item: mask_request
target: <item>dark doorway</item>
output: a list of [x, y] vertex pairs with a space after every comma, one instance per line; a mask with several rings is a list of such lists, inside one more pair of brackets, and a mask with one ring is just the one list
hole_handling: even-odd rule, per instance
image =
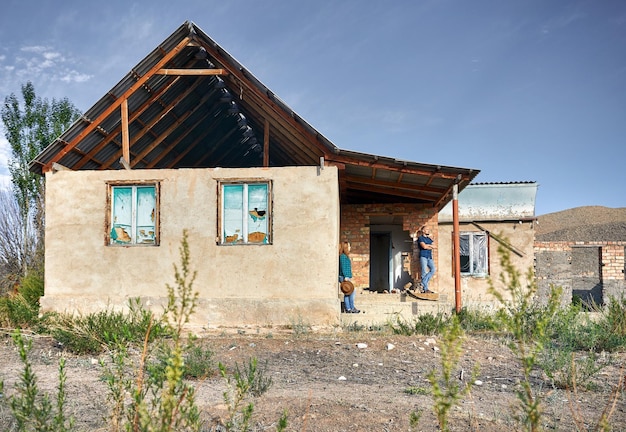
[[372, 232], [370, 238], [370, 290], [378, 292], [390, 291], [390, 271], [391, 251], [392, 247], [391, 240], [391, 232]]
[[582, 301], [586, 306], [598, 305], [602, 304], [601, 262], [601, 247], [572, 247], [572, 259], [571, 263], [572, 273], [572, 294], [575, 302], [578, 300]]

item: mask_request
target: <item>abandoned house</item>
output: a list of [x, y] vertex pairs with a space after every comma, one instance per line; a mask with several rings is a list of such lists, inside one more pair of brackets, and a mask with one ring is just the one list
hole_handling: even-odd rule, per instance
[[198, 272], [193, 286], [200, 299], [191, 324], [203, 326], [288, 325], [302, 318], [312, 325], [335, 325], [341, 320], [338, 293], [338, 244], [343, 239], [351, 242], [355, 286], [381, 292], [418, 276], [418, 260], [412, 259], [414, 234], [424, 223], [436, 228], [439, 212], [452, 198], [452, 191], [464, 189], [480, 171], [476, 170], [398, 160], [388, 157], [341, 150], [308, 124], [192, 22], [185, 22], [141, 61], [75, 123], [31, 162], [30, 170], [45, 176], [46, 230], [44, 310], [89, 313], [107, 308], [126, 308], [130, 298], [140, 298], [144, 305], [159, 312], [167, 300], [167, 285], [174, 285], [173, 264], [181, 265], [179, 251], [184, 229], [188, 234], [191, 269]]

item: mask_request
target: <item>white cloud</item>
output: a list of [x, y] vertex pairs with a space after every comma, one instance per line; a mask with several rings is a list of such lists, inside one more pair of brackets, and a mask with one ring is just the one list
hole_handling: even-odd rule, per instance
[[20, 49], [21, 51], [28, 52], [41, 53], [45, 51], [46, 51], [47, 48], [43, 46], [39, 45], [34, 45], [36, 46], [25, 46]]
[[60, 75], [59, 78], [62, 81], [68, 83], [75, 82], [80, 83], [89, 81], [94, 75], [83, 74], [77, 71], [73, 70], [68, 70], [64, 75]]
[[29, 45], [20, 47], [17, 51], [4, 54], [0, 58], [0, 94], [4, 93], [15, 92], [21, 84], [30, 81], [34, 83], [39, 94], [49, 93], [51, 87], [54, 88], [56, 83], [57, 89], [51, 91], [53, 96], [57, 96], [59, 83], [84, 83], [93, 79], [93, 75], [85, 73], [80, 70], [80, 62], [71, 56], [66, 55], [50, 46], [38, 45]]

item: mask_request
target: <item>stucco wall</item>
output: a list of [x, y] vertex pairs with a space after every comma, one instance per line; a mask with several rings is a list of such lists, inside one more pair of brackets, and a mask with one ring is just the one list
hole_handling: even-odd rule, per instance
[[[209, 327], [251, 325], [274, 326], [305, 322], [314, 325], [332, 325], [338, 323], [340, 310], [337, 295], [337, 247], [339, 235], [339, 209], [337, 171], [335, 167], [283, 167], [281, 168], [146, 170], [118, 171], [62, 171], [46, 174], [46, 257], [45, 294], [41, 302], [44, 310], [90, 313], [107, 307], [124, 308], [130, 298], [141, 297], [145, 304], [159, 311], [167, 293], [166, 284], [175, 286], [173, 264], [180, 264], [179, 250], [183, 229], [187, 229], [192, 268], [198, 272], [193, 288], [200, 293], [200, 304], [193, 318], [193, 324]], [[270, 245], [221, 246], [216, 243], [218, 216], [217, 180], [262, 179], [272, 181], [273, 201], [272, 207], [273, 239]], [[108, 246], [106, 242], [107, 182], [152, 180], [160, 182], [160, 246]]]
[[[479, 222], [481, 227], [502, 239], [506, 239], [508, 243], [524, 255], [520, 256], [510, 250], [511, 262], [521, 274], [526, 287], [526, 276], [529, 270], [533, 268], [534, 263], [533, 246], [535, 232], [532, 221], [519, 223], [517, 220], [507, 222]], [[452, 236], [453, 224], [439, 224], [438, 251], [439, 265], [438, 269], [440, 297], [455, 305], [455, 290], [452, 260]], [[461, 276], [461, 302], [463, 307], [493, 308], [498, 306], [493, 296], [488, 292], [489, 286], [489, 278], [466, 276]], [[503, 272], [498, 251], [500, 244], [495, 238], [489, 238], [489, 275], [494, 287], [504, 294], [506, 293], [505, 286], [500, 280], [500, 276]], [[481, 232], [479, 228], [472, 224], [466, 223], [460, 223], [460, 232]]]

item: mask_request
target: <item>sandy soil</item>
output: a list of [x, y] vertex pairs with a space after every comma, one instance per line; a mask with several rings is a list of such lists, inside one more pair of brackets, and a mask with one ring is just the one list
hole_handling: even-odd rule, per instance
[[[415, 431], [438, 431], [432, 397], [424, 393], [431, 389], [426, 377], [431, 370], [440, 368], [441, 356], [437, 340], [422, 336], [402, 336], [373, 332], [362, 332], [253, 335], [241, 333], [208, 335], [199, 340], [213, 351], [215, 364], [219, 361], [231, 369], [246, 364], [250, 358], [257, 358], [266, 377], [271, 377], [273, 383], [269, 391], [255, 400], [254, 431], [275, 430], [275, 424], [284, 410], [288, 412], [288, 431], [408, 431], [410, 412], [421, 412], [421, 418]], [[477, 379], [481, 382], [451, 410], [450, 429], [454, 431], [515, 431], [520, 429], [514, 418], [514, 408], [518, 403], [516, 392], [521, 375], [520, 367], [508, 348], [499, 341], [485, 338], [468, 338], [463, 345], [464, 353], [455, 375], [466, 382], [475, 367], [479, 368]], [[106, 431], [109, 411], [99, 358], [109, 361], [107, 354], [97, 357], [72, 355], [61, 350], [52, 339], [39, 337], [34, 340], [34, 347], [30, 356], [42, 390], [55, 397], [58, 383], [58, 360], [63, 355], [67, 360], [68, 411], [76, 418], [76, 429], [84, 431]], [[626, 362], [626, 354], [613, 356], [611, 364], [596, 375], [597, 390], [572, 392], [556, 389], [538, 371], [532, 384], [543, 401], [545, 429], [563, 431], [592, 430], [620, 376], [625, 372], [617, 366]], [[5, 393], [0, 401], [0, 430], [9, 430], [10, 414], [7, 403], [20, 372], [18, 355], [9, 338], [5, 336], [0, 342], [0, 378], [5, 381]], [[228, 414], [222, 396], [225, 386], [223, 379], [216, 376], [196, 382], [197, 401], [207, 422], [206, 430]], [[626, 430], [626, 402], [623, 394], [616, 404], [611, 419], [613, 430]], [[580, 415], [578, 429], [573, 412]]]

